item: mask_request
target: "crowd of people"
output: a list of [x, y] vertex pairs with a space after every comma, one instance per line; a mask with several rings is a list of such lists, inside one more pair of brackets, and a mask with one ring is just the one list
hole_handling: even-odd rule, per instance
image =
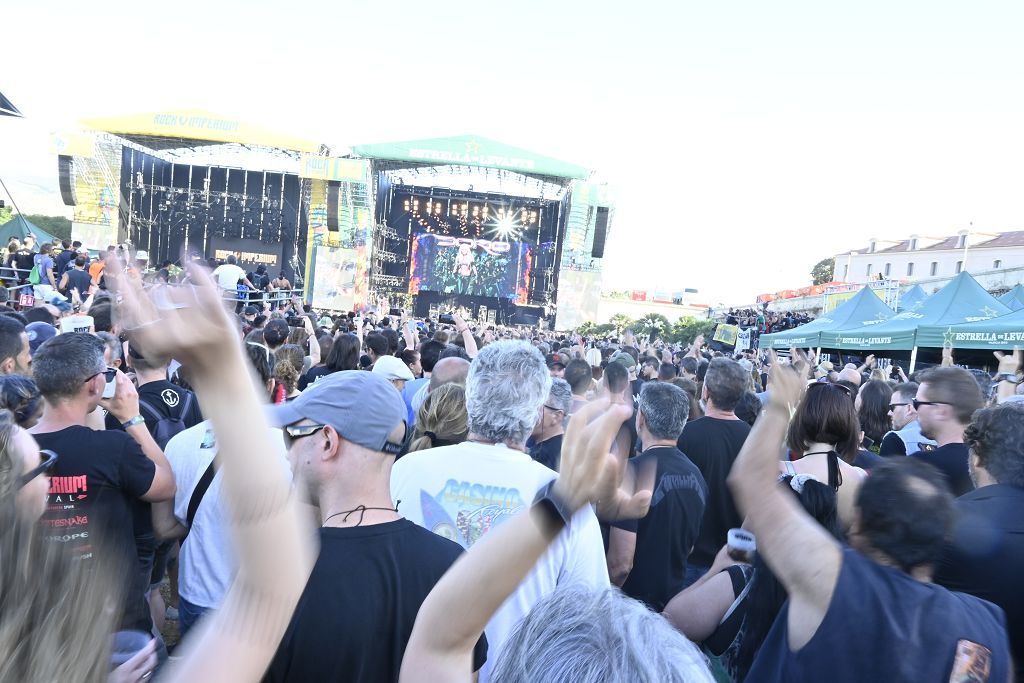
[[[290, 288], [227, 261], [212, 272], [195, 262], [171, 277], [145, 278], [139, 259], [113, 249], [84, 287], [65, 309], [44, 301], [31, 308], [0, 307], [0, 649], [0, 681], [371, 681], [458, 680], [507, 681], [1014, 681], [1024, 667], [1024, 404], [1021, 352], [999, 353], [996, 376], [944, 365], [893, 379], [873, 362], [839, 367], [795, 349], [789, 354], [715, 351], [701, 336], [683, 346], [644, 341], [631, 333], [612, 339], [474, 323], [454, 314], [447, 322], [374, 312], [318, 315], [296, 297], [277, 302], [251, 293]], [[42, 271], [92, 270], [73, 252]], [[173, 620], [182, 640], [163, 639]]]

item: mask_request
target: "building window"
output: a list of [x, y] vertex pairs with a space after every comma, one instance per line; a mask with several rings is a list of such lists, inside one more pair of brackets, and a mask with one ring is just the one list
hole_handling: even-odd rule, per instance
[[993, 262], [993, 269], [1000, 269], [1002, 265], [1002, 261], [998, 259]]
[[916, 238], [912, 238], [909, 242], [909, 247], [908, 247], [910, 251], [913, 251], [917, 249], [917, 240]]
[[938, 262], [931, 262], [930, 267], [930, 275], [934, 277], [937, 273]]
[[907, 276], [912, 276], [913, 274], [914, 269], [914, 265], [912, 262], [907, 264]]
[[872, 273], [872, 268], [873, 264], [869, 263], [868, 262], [866, 270], [866, 273], [869, 277]]
[[965, 246], [967, 237], [965, 233], [958, 236], [957, 244], [956, 248], [964, 248]]
[[884, 274], [887, 278], [890, 274], [891, 270], [891, 265], [890, 263], [886, 263], [884, 267]]
[[955, 269], [955, 273], [959, 274], [962, 271], [963, 263], [962, 261], [957, 261], [956, 264]]
[[848, 276], [849, 265], [844, 265], [844, 270], [842, 280], [845, 282]]

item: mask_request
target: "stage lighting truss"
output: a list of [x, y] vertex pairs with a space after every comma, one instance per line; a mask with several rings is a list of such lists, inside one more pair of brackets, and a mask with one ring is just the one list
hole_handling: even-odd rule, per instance
[[395, 290], [404, 288], [405, 283], [404, 278], [396, 276], [381, 274], [376, 274], [371, 277], [371, 282], [373, 286], [381, 288]]
[[396, 263], [403, 259], [397, 253], [379, 250], [375, 250], [374, 257], [379, 261], [385, 263]]

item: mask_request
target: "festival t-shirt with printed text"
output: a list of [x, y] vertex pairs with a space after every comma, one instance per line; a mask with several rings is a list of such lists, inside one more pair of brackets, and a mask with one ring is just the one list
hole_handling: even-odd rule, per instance
[[[395, 462], [391, 479], [391, 493], [403, 517], [468, 549], [487, 533], [531, 505], [539, 490], [556, 477], [556, 473], [531, 459], [525, 453], [499, 445], [465, 442], [460, 444], [410, 453]], [[599, 526], [592, 508], [585, 506], [572, 519], [569, 527], [560, 534], [512, 595], [502, 604], [486, 628], [490, 654], [479, 679], [485, 683], [508, 635], [537, 602], [563, 584], [578, 583], [590, 588], [603, 589], [610, 585]]]
[[133, 519], [133, 507], [151, 486], [155, 475], [155, 467], [132, 437], [122, 432], [93, 430], [83, 426], [72, 426], [56, 432], [32, 434], [41, 448], [51, 450], [59, 455], [50, 483], [47, 508], [41, 520], [47, 538], [63, 544], [74, 557], [89, 561], [99, 556], [114, 576], [125, 576], [123, 587], [125, 594], [122, 628], [149, 630], [151, 623], [148, 606], [143, 595], [148, 583], [139, 569]]

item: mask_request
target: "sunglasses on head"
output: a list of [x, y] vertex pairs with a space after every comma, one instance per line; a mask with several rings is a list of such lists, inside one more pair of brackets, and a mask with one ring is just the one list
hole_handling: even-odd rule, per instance
[[52, 451], [44, 449], [40, 450], [41, 462], [38, 466], [30, 470], [19, 478], [18, 488], [23, 487], [31, 481], [42, 474], [50, 475], [58, 459], [58, 455]]
[[824, 387], [830, 387], [838, 389], [845, 393], [848, 397], [853, 398], [853, 392], [847, 387], [845, 385], [820, 381], [810, 384], [809, 388]]

